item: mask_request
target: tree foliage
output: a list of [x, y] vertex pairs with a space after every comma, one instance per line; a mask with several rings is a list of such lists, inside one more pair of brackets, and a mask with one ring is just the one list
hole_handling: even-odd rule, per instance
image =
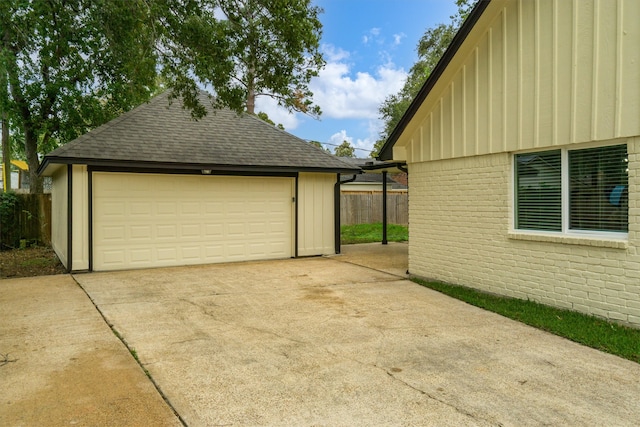
[[335, 148], [335, 155], [339, 157], [355, 157], [355, 149], [348, 141], [344, 140], [343, 143]]
[[324, 64], [319, 48], [321, 26], [318, 16], [322, 11], [306, 0], [3, 0], [0, 4], [0, 75], [7, 74], [9, 91], [3, 96], [0, 90], [0, 104], [20, 130], [12, 139], [21, 140], [30, 171], [31, 192], [41, 192], [42, 186], [36, 174], [39, 163], [38, 153], [47, 153], [59, 144], [69, 141], [149, 99], [157, 91], [159, 70], [172, 99], [179, 98], [195, 118], [203, 117], [206, 110], [197, 100], [201, 87], [209, 87], [215, 92], [214, 105], [253, 113], [256, 95], [273, 96], [283, 107], [313, 115], [321, 114], [319, 108], [312, 104], [308, 83]]
[[163, 55], [162, 66], [165, 77], [171, 84], [174, 95], [186, 98], [188, 106], [192, 108], [196, 117], [204, 112], [197, 102], [198, 83], [210, 85], [216, 94], [215, 106], [225, 106], [237, 111], [255, 112], [255, 100], [257, 96], [269, 96], [291, 111], [299, 111], [316, 117], [321, 113], [318, 106], [313, 105], [308, 85], [312, 77], [316, 76], [325, 63], [319, 49], [322, 24], [317, 16], [323, 11], [308, 0], [164, 0], [156, 13], [159, 17]]
[[1, 43], [0, 48], [0, 73], [4, 72], [8, 77], [10, 97], [1, 101], [10, 111], [11, 119], [18, 121], [23, 132], [24, 151], [29, 167], [31, 192], [41, 192], [43, 186], [35, 173], [39, 165], [38, 153], [48, 152], [60, 141], [68, 141], [149, 98], [156, 77], [156, 63], [153, 55], [154, 39], [147, 25], [148, 11], [142, 0], [125, 2], [104, 0], [85, 1], [81, 0], [57, 1], [34, 0], [29, 2], [18, 0], [3, 0], [0, 4]]
[[407, 79], [401, 90], [396, 94], [388, 96], [379, 108], [380, 116], [384, 123], [384, 127], [379, 139], [374, 145], [371, 157], [377, 156], [385, 141], [397, 125], [407, 109], [443, 55], [462, 23], [473, 7], [475, 0], [455, 0], [458, 7], [457, 14], [451, 17], [451, 22], [447, 24], [442, 23], [428, 29], [420, 39], [417, 46], [418, 59], [409, 71]]
[[257, 117], [263, 121], [279, 129], [284, 131], [285, 130], [284, 126], [280, 123], [277, 124], [270, 119], [267, 113], [263, 112], [259, 112], [256, 114], [256, 118]]
[[324, 147], [321, 142], [312, 140], [309, 140], [311, 141], [307, 141], [312, 145], [313, 145], [326, 152], [330, 153], [330, 150]]

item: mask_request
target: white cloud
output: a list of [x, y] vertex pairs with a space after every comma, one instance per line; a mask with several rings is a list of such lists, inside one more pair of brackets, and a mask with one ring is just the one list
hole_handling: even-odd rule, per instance
[[395, 34], [393, 35], [394, 43], [395, 46], [400, 45], [402, 41], [406, 36], [406, 34], [402, 33], [398, 34]]
[[[338, 145], [347, 140], [356, 148], [363, 150], [356, 150], [357, 157], [368, 157], [382, 127], [378, 109], [387, 96], [397, 93], [402, 87], [407, 77], [405, 70], [396, 66], [389, 55], [383, 55], [379, 51], [381, 64], [372, 72], [354, 72], [350, 52], [326, 44], [322, 48], [327, 63], [324, 69], [310, 82], [310, 89], [314, 93], [313, 102], [322, 109], [321, 121], [330, 126], [340, 126], [326, 143]], [[303, 125], [305, 118], [299, 113], [289, 113], [286, 109], [279, 107], [275, 101], [266, 97], [259, 97], [256, 101], [256, 111], [264, 111], [276, 124], [280, 123], [290, 132]], [[351, 120], [356, 128], [348, 127], [344, 130], [345, 122], [335, 125], [333, 120]], [[358, 139], [349, 135], [358, 134]], [[328, 146], [331, 151], [336, 147]]]
[[334, 145], [339, 145], [343, 143], [343, 141], [348, 141], [346, 142], [352, 143], [353, 139], [352, 137], [347, 136], [347, 132], [344, 129], [332, 135], [327, 142]]
[[343, 119], [348, 118], [370, 119], [378, 117], [378, 107], [388, 95], [398, 92], [402, 87], [408, 74], [401, 68], [397, 68], [391, 63], [378, 67], [374, 74], [366, 72], [357, 72], [355, 76], [351, 76], [351, 68], [349, 64], [339, 61], [337, 62], [328, 62], [324, 70], [320, 72], [318, 77], [311, 81], [310, 87], [314, 95], [314, 101], [323, 110], [323, 117]]
[[[347, 131], [344, 129], [332, 135], [327, 142], [329, 148], [333, 153], [334, 149], [345, 141], [349, 142], [355, 149], [355, 156], [361, 158], [368, 158], [375, 142], [375, 135], [372, 140], [372, 136], [362, 139], [358, 138], [354, 140], [353, 137], [348, 135]], [[375, 134], [377, 136], [377, 130]]]
[[371, 28], [368, 32], [363, 35], [362, 40], [363, 44], [366, 45], [370, 43], [375, 41], [379, 44], [383, 43], [384, 41], [385, 40], [380, 37], [381, 32], [380, 28], [374, 27], [375, 28]]
[[285, 108], [278, 106], [276, 101], [272, 98], [265, 96], [256, 97], [256, 105], [255, 112], [265, 112], [275, 124], [282, 124], [286, 131], [291, 131], [297, 128], [300, 122], [298, 116], [295, 114], [289, 113]]
[[325, 59], [328, 63], [335, 62], [339, 62], [348, 59], [350, 56], [350, 52], [346, 51], [341, 48], [328, 44], [323, 44], [321, 47], [322, 52]]

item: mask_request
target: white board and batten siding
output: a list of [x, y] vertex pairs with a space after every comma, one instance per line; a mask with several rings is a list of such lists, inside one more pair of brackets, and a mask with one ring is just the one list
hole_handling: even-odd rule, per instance
[[394, 147], [394, 160], [405, 160], [409, 163], [532, 149], [593, 141], [612, 140], [640, 134], [640, 48], [640, 0], [494, 0], [489, 5], [460, 48], [456, 56], [435, 85]]
[[300, 173], [298, 180], [298, 256], [307, 256], [335, 254], [335, 200], [334, 187], [337, 181], [336, 173]]
[[[89, 229], [88, 202], [88, 174], [86, 165], [73, 165], [71, 169], [72, 194], [71, 243], [71, 269], [75, 271], [87, 270], [89, 266], [89, 243], [88, 239]], [[63, 264], [69, 268], [68, 228], [69, 224], [68, 211], [68, 201], [69, 195], [67, 191], [69, 175], [67, 165], [60, 165], [53, 174], [52, 203], [52, 247]]]
[[93, 176], [93, 234], [93, 267], [95, 271], [255, 260], [289, 258], [294, 254], [293, 241], [293, 205], [294, 179], [281, 177], [249, 177], [115, 173], [95, 172]]
[[68, 259], [68, 242], [67, 238], [68, 232], [68, 194], [67, 190], [68, 180], [67, 166], [59, 166], [54, 173], [52, 177], [52, 222], [51, 226], [52, 232], [51, 242], [54, 250], [63, 265], [68, 266], [67, 257]]

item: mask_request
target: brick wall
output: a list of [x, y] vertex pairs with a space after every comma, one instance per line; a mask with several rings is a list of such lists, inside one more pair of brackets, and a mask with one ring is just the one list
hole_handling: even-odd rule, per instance
[[473, 287], [485, 291], [513, 297], [532, 300], [619, 321], [640, 327], [640, 175], [640, 137], [628, 140], [629, 162], [629, 241], [536, 235], [510, 231], [512, 198], [511, 155], [507, 153], [410, 164], [411, 197], [409, 203], [410, 240], [409, 245], [409, 271], [416, 276]]

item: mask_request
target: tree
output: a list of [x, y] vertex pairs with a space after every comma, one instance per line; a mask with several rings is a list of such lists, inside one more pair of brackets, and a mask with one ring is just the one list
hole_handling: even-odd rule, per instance
[[211, 103], [216, 107], [228, 107], [236, 111], [254, 113], [255, 97], [263, 95], [272, 97], [285, 108], [318, 116], [321, 110], [312, 104], [308, 83], [324, 64], [319, 48], [321, 24], [317, 17], [322, 10], [311, 5], [311, 0], [44, 0], [1, 0], [0, 5], [0, 73], [7, 72], [9, 91], [0, 102], [19, 128], [29, 169], [32, 192], [41, 192], [42, 184], [36, 173], [39, 166], [39, 153], [44, 153], [104, 123], [147, 100], [156, 92], [159, 70], [172, 99], [179, 98], [195, 119], [207, 113], [198, 96], [202, 86], [210, 86], [216, 94]]
[[0, 73], [6, 72], [10, 92], [0, 101], [20, 124], [24, 140], [24, 152], [28, 164], [31, 192], [42, 192], [42, 182], [36, 174], [39, 164], [38, 153], [50, 151], [58, 141], [66, 142], [107, 121], [149, 98], [155, 81], [156, 65], [152, 52], [155, 40], [148, 22], [149, 12], [143, 1], [71, 0], [66, 2], [35, 0], [28, 2], [17, 0], [3, 0], [0, 4]]
[[355, 157], [355, 150], [354, 148], [348, 141], [344, 140], [342, 144], [335, 148], [335, 155], [339, 157]]
[[[292, 111], [299, 111], [316, 117], [321, 113], [319, 107], [312, 104], [310, 91], [308, 85], [312, 77], [316, 76], [325, 63], [319, 49], [322, 26], [318, 18], [321, 9], [311, 5], [311, 0], [200, 0], [200, 4], [183, 19], [162, 11], [161, 16], [168, 16], [162, 28], [167, 29], [161, 42], [166, 52], [162, 70], [172, 84], [173, 93], [192, 101], [195, 115], [199, 114], [196, 96], [197, 86], [190, 75], [195, 75], [201, 83], [211, 85], [215, 93], [214, 105], [228, 107], [239, 112], [244, 111], [254, 114], [256, 96], [268, 96], [277, 100], [278, 104]], [[216, 19], [216, 6], [224, 15], [223, 19]]]
[[8, 84], [6, 74], [4, 67], [0, 66], [0, 118], [2, 122], [1, 127], [1, 139], [3, 163], [2, 166], [3, 176], [2, 174], [3, 187], [0, 191], [5, 189], [9, 192], [11, 189], [11, 146], [9, 132], [9, 115], [7, 110], [8, 104], [5, 102], [8, 98]]
[[468, 16], [476, 1], [472, 0], [455, 0], [458, 7], [457, 14], [451, 17], [452, 21], [447, 24], [439, 24], [434, 27], [427, 29], [419, 41], [417, 47], [418, 59], [409, 72], [406, 82], [400, 91], [396, 94], [388, 96], [379, 108], [380, 116], [384, 123], [384, 127], [379, 139], [374, 145], [371, 157], [377, 156], [385, 141], [397, 125], [413, 100], [443, 55], [464, 20]]
[[326, 152], [330, 153], [330, 150], [326, 148], [318, 141], [312, 140], [307, 141], [312, 145], [313, 145]]
[[283, 131], [285, 130], [284, 126], [280, 123], [276, 125], [268, 116], [266, 112], [260, 112], [255, 115], [263, 121], [272, 125]]

